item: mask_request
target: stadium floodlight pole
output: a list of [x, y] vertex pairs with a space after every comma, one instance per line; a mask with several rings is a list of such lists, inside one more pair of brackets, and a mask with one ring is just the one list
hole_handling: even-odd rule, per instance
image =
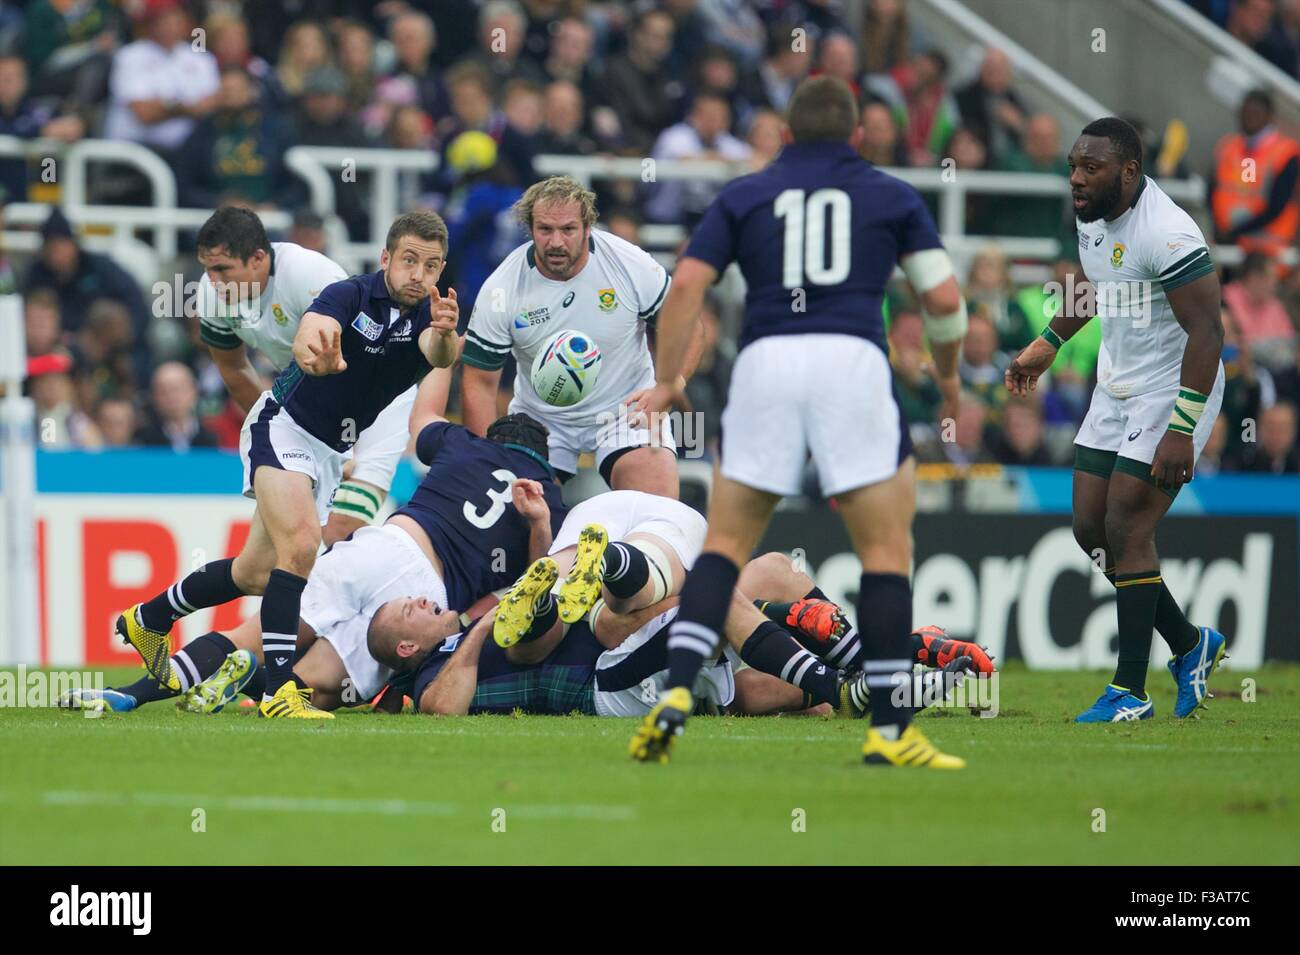
[[3, 488], [4, 508], [2, 521], [4, 545], [0, 555], [0, 576], [6, 584], [4, 629], [0, 636], [0, 664], [40, 663], [37, 621], [37, 556], [35, 544], [35, 403], [21, 393], [26, 371], [26, 348], [22, 298], [17, 295], [2, 295], [0, 299], [0, 381], [5, 391], [0, 403], [0, 484]]

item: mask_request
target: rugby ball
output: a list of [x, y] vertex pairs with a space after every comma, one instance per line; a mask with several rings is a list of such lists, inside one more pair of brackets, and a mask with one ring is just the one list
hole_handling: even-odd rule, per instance
[[584, 333], [572, 330], [562, 330], [547, 341], [534, 360], [531, 371], [531, 383], [541, 400], [553, 406], [564, 407], [575, 405], [594, 390], [599, 373], [602, 357], [599, 349], [594, 340]]

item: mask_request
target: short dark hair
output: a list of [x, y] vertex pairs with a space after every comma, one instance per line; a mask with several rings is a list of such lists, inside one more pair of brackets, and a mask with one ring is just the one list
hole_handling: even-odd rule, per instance
[[386, 238], [386, 247], [390, 255], [395, 251], [401, 239], [412, 234], [423, 241], [436, 241], [440, 243], [445, 257], [448, 249], [448, 229], [441, 216], [430, 210], [419, 209], [405, 213], [397, 218], [391, 225]]
[[545, 460], [549, 460], [548, 437], [548, 430], [542, 422], [525, 413], [520, 412], [506, 415], [496, 420], [488, 427], [485, 436], [488, 440], [507, 445], [514, 445], [530, 451]]
[[1266, 88], [1253, 88], [1245, 94], [1242, 101], [1242, 105], [1253, 102], [1263, 107], [1270, 116], [1274, 114], [1275, 110], [1275, 101], [1273, 96]]
[[1136, 160], [1140, 172], [1143, 167], [1143, 149], [1141, 139], [1136, 129], [1128, 122], [1118, 117], [1111, 116], [1098, 119], [1091, 122], [1083, 128], [1080, 135], [1093, 136], [1108, 139], [1116, 156], [1122, 164]]
[[259, 215], [249, 209], [237, 206], [224, 206], [216, 210], [199, 230], [196, 243], [199, 250], [225, 248], [232, 257], [245, 261], [252, 257], [259, 248], [270, 254], [271, 244]]
[[847, 142], [859, 120], [859, 112], [853, 92], [843, 80], [827, 75], [821, 75], [803, 80], [791, 96], [787, 109], [786, 121], [795, 142], [822, 141]]

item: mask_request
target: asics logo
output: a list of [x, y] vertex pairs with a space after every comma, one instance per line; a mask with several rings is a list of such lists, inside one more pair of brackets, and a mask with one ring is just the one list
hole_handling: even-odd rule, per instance
[[1129, 434], [1128, 439], [1130, 442], [1135, 440], [1142, 434], [1142, 429], [1139, 429]]

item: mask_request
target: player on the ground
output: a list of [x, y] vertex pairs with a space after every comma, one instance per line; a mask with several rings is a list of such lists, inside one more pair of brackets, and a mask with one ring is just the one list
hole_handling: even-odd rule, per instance
[[909, 434], [894, 396], [881, 310], [885, 286], [898, 264], [920, 297], [946, 414], [952, 416], [958, 399], [957, 354], [967, 323], [965, 306], [945, 252], [919, 192], [858, 157], [855, 148], [863, 134], [851, 89], [832, 77], [815, 77], [800, 84], [789, 103], [784, 151], [764, 171], [729, 182], [705, 213], [680, 261], [659, 321], [655, 387], [644, 403], [649, 413], [682, 403], [678, 377], [707, 289], [733, 260], [739, 264], [748, 286], [745, 317], [722, 426], [722, 444], [710, 501], [708, 540], [683, 589], [681, 611], [671, 630], [669, 690], [638, 731], [630, 747], [634, 759], [661, 759], [693, 708], [689, 689], [701, 662], [714, 653], [740, 567], [751, 554], [781, 496], [798, 492], [804, 463], [811, 451], [826, 495], [835, 496], [862, 566], [856, 617], [866, 646], [872, 722], [863, 750], [866, 763], [960, 768], [964, 761], [937, 751], [910, 722], [911, 711], [885, 689], [905, 681], [912, 605], [909, 579], [915, 499], [915, 466]]
[[[1224, 393], [1220, 285], [1199, 227], [1143, 172], [1141, 140], [1127, 121], [1108, 116], [1086, 125], [1068, 157], [1082, 268], [1095, 293], [1091, 297], [1103, 331], [1097, 385], [1075, 441], [1073, 523], [1075, 538], [1090, 558], [1102, 557], [1106, 576], [1116, 588], [1120, 649], [1114, 680], [1077, 722], [1108, 722], [1152, 718], [1155, 709], [1144, 688], [1154, 627], [1175, 654], [1168, 665], [1177, 687], [1176, 717], [1193, 715], [1207, 695], [1206, 680], [1224, 656], [1225, 637], [1212, 628], [1191, 625], [1161, 578], [1154, 531], [1182, 485], [1192, 480], [1196, 460], [1208, 440]], [[1015, 358], [1005, 374], [1008, 389], [1024, 395], [1052, 364], [1058, 349], [1094, 316], [1085, 294], [1081, 308], [1064, 308], [1038, 338]]]
[[[347, 278], [346, 271], [326, 256], [289, 242], [269, 242], [260, 218], [248, 208], [228, 206], [217, 209], [197, 234], [198, 259], [204, 268], [196, 300], [201, 334], [233, 400], [246, 415], [263, 394], [262, 380], [248, 358], [247, 348], [255, 348], [279, 373], [293, 361], [292, 346], [301, 319], [323, 288]], [[417, 387], [413, 385], [382, 411], [373, 424], [359, 435], [352, 449], [351, 473], [334, 491], [329, 518], [322, 535], [326, 547], [373, 521], [391, 484], [392, 476], [408, 444], [412, 411], [417, 401]], [[434, 380], [421, 391], [422, 404], [428, 403]]]
[[[498, 383], [507, 357], [513, 354], [518, 367], [510, 410], [523, 411], [544, 422], [550, 431], [551, 462], [564, 481], [576, 474], [579, 455], [593, 451], [598, 471], [611, 488], [640, 490], [675, 498], [679, 492], [674, 439], [667, 415], [653, 428], [630, 426], [623, 405], [630, 396], [654, 383], [654, 371], [646, 336], [669, 287], [669, 274], [647, 252], [609, 233], [593, 229], [597, 216], [594, 194], [569, 177], [553, 177], [530, 186], [514, 207], [532, 240], [511, 252], [483, 285], [474, 304], [465, 339], [462, 378], [465, 424], [478, 434], [496, 417]], [[596, 342], [603, 358], [594, 390], [571, 407], [558, 407], [545, 403], [530, 385], [529, 370], [542, 345], [564, 328], [581, 332]]]
[[303, 589], [319, 548], [331, 493], [338, 483], [346, 453], [386, 407], [433, 368], [451, 366], [459, 350], [456, 299], [439, 297], [436, 287], [447, 253], [447, 227], [435, 213], [420, 211], [401, 215], [390, 228], [377, 272], [336, 282], [324, 289], [302, 318], [293, 343], [294, 360], [249, 412], [241, 436], [241, 457], [245, 463], [244, 493], [258, 500], [247, 540], [239, 556], [209, 563], [150, 600], [130, 608], [117, 618], [116, 631], [140, 653], [150, 674], [164, 686], [179, 686], [168, 657], [170, 627], [182, 616], [247, 595], [261, 594], [260, 621], [267, 685], [259, 710], [268, 717], [319, 718], [330, 715], [316, 709], [290, 677]]
[[[546, 460], [547, 438], [543, 424], [517, 413], [495, 421], [484, 439], [440, 418], [423, 428], [416, 442], [416, 454], [429, 468], [410, 500], [381, 526], [364, 528], [318, 557], [303, 592], [298, 623], [299, 654], [292, 671], [315, 694], [311, 701], [322, 708], [344, 692], [343, 677], [356, 699], [367, 700], [377, 694], [389, 676], [365, 653], [365, 634], [372, 617], [393, 598], [411, 598], [394, 612], [442, 620], [444, 609], [467, 612], [480, 597], [511, 585], [533, 560], [547, 553], [565, 515], [557, 481]], [[148, 674], [131, 685], [104, 692], [115, 710], [128, 710], [150, 702], [184, 695], [178, 705], [191, 712], [215, 712], [240, 690], [254, 695], [260, 686], [253, 668], [262, 654], [259, 618], [255, 616], [230, 633], [210, 632], [191, 641], [169, 660], [177, 685], [168, 688]], [[223, 661], [238, 649], [252, 652], [230, 668]], [[458, 613], [452, 613], [444, 635], [454, 632]]]

